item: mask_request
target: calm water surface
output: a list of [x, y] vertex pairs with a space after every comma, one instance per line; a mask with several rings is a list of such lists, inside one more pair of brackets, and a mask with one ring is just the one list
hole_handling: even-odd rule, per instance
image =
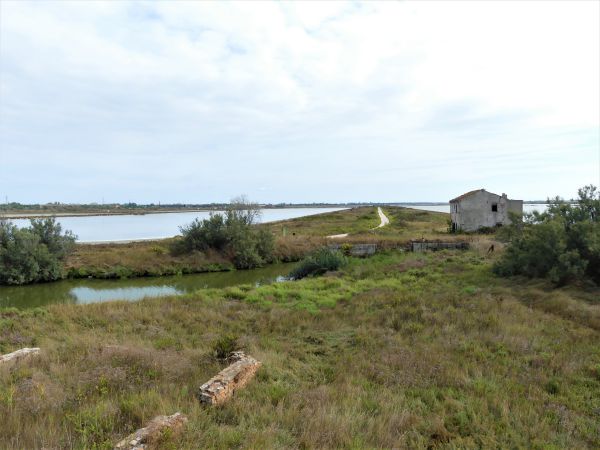
[[168, 277], [144, 278], [121, 280], [97, 280], [93, 279], [67, 280], [55, 282], [22, 286], [0, 286], [0, 307], [30, 308], [44, 306], [55, 303], [66, 303], [83, 304], [117, 300], [137, 301], [147, 297], [156, 297], [178, 295], [194, 292], [199, 289], [212, 288], [220, 288], [245, 284], [266, 284], [283, 280], [294, 267], [294, 263], [272, 265], [258, 269], [239, 271], [206, 273]]
[[[210, 217], [210, 211], [202, 212], [164, 213], [140, 215], [88, 216], [72, 217], [58, 217], [57, 221], [61, 224], [64, 230], [71, 230], [78, 238], [78, 242], [106, 242], [148, 239], [158, 239], [171, 237], [179, 234], [179, 227], [188, 224], [197, 218], [202, 219]], [[280, 209], [263, 209], [261, 222], [270, 222], [336, 211], [346, 208], [282, 208]], [[29, 219], [12, 219], [13, 223], [20, 227], [29, 226]]]

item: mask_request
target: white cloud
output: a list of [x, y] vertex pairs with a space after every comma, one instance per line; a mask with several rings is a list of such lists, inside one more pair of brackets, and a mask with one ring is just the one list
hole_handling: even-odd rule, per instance
[[[0, 190], [35, 201], [40, 191], [20, 182], [29, 160], [45, 160], [48, 167], [60, 166], [60, 176], [76, 174], [81, 164], [89, 163], [99, 179], [119, 173], [126, 178], [128, 170], [109, 161], [137, 161], [135, 186], [144, 186], [144, 170], [153, 180], [165, 181], [165, 196], [172, 200], [211, 183], [236, 184], [224, 197], [243, 191], [266, 195], [265, 178], [280, 186], [276, 201], [329, 200], [447, 198], [446, 179], [460, 176], [464, 183], [495, 175], [497, 168], [514, 175], [507, 182], [527, 191], [520, 196], [571, 195], [582, 180], [595, 181], [596, 170], [585, 161], [596, 157], [600, 116], [600, 39], [598, 2], [383, 2], [379, 3], [307, 2], [45, 2], [3, 1], [0, 5], [0, 126], [0, 147], [4, 163], [0, 170]], [[337, 164], [357, 183], [340, 191], [323, 181]], [[52, 198], [87, 200], [100, 188], [92, 182], [76, 195], [56, 188]], [[568, 162], [573, 167], [556, 193], [554, 175], [543, 179], [545, 165], [549, 175]], [[536, 164], [541, 167], [533, 183], [521, 169]], [[542, 153], [559, 145], [554, 159], [540, 162]], [[382, 180], [382, 169], [399, 168], [393, 179]], [[194, 180], [190, 167], [202, 167], [203, 181]], [[181, 200], [211, 201], [199, 193]], [[39, 166], [38, 180], [53, 178]], [[178, 172], [184, 175], [180, 186], [173, 186]], [[126, 197], [145, 196], [142, 188]]]

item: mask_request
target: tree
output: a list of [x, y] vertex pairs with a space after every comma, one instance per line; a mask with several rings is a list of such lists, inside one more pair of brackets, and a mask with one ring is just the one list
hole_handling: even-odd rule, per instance
[[274, 248], [274, 242], [273, 235], [266, 230], [260, 230], [255, 227], [261, 215], [261, 211], [258, 204], [248, 201], [246, 197], [237, 197], [231, 201], [224, 213], [211, 214], [208, 219], [196, 220], [188, 225], [180, 227], [182, 239], [175, 244], [174, 251], [182, 253], [212, 249], [226, 254], [233, 262], [236, 268], [246, 269], [260, 266], [271, 260]]
[[526, 215], [523, 222], [516, 222], [507, 229], [504, 235], [509, 241], [509, 245], [502, 257], [494, 266], [494, 271], [501, 276], [522, 275], [530, 277], [547, 277], [558, 285], [586, 277], [600, 284], [600, 194], [596, 187], [589, 185], [578, 190], [579, 199], [575, 204], [567, 202], [558, 197], [550, 201], [546, 212]]
[[232, 224], [237, 223], [248, 226], [256, 224], [262, 215], [261, 207], [256, 203], [249, 200], [246, 196], [242, 195], [232, 199], [229, 205], [226, 209], [226, 217], [228, 222]]
[[31, 220], [31, 225], [27, 228], [20, 229], [8, 221], [0, 221], [0, 284], [23, 284], [41, 281], [52, 281], [63, 277], [63, 261], [72, 249], [76, 238], [70, 231], [62, 234], [61, 226], [52, 218], [36, 220]]
[[76, 240], [76, 236], [68, 229], [63, 235], [61, 223], [56, 222], [54, 218], [47, 218], [45, 219], [32, 219], [30, 222], [31, 231], [40, 238], [40, 243], [46, 245], [50, 253], [60, 260], [63, 260], [72, 250]]

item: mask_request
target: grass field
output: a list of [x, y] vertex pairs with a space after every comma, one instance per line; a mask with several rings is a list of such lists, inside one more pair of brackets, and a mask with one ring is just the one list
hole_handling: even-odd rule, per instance
[[[181, 437], [165, 437], [160, 448], [502, 448], [575, 449], [600, 447], [600, 301], [597, 290], [578, 288], [553, 290], [543, 282], [498, 279], [491, 274], [490, 261], [483, 252], [473, 251], [418, 254], [389, 251], [366, 260], [352, 260], [344, 270], [320, 278], [262, 286], [203, 291], [184, 297], [82, 306], [59, 305], [27, 311], [6, 310], [0, 313], [0, 353], [35, 345], [43, 348], [43, 355], [12, 370], [0, 369], [0, 448], [106, 448], [154, 416], [183, 411], [191, 420]], [[224, 366], [213, 356], [217, 340], [228, 335], [236, 336], [240, 347], [264, 363], [255, 380], [226, 405], [215, 408], [202, 408], [193, 395], [199, 386]]]
[[301, 235], [306, 236], [317, 236], [321, 237], [338, 234], [367, 232], [371, 229], [379, 225], [380, 221], [376, 207], [366, 206], [343, 210], [331, 213], [319, 214], [266, 224], [261, 226], [267, 227], [277, 236]]
[[[376, 207], [359, 207], [331, 213], [327, 213], [260, 225], [272, 231], [276, 237], [275, 258], [280, 261], [297, 261], [326, 242], [325, 236], [344, 233], [351, 233], [346, 242], [381, 242], [382, 246], [401, 244], [412, 238], [424, 236], [428, 237], [432, 236], [448, 238], [446, 221], [447, 215], [410, 209], [389, 207], [384, 210], [391, 221], [389, 226], [374, 230], [380, 222]], [[111, 244], [78, 244], [66, 262], [66, 268], [70, 277], [118, 278], [169, 275], [224, 270], [232, 269], [232, 262], [223, 255], [214, 252], [172, 255], [170, 249], [173, 239], [162, 240]]]
[[[277, 234], [278, 259], [296, 260], [325, 242], [324, 235], [351, 232], [347, 242], [379, 242], [383, 251], [368, 259], [352, 259], [342, 271], [294, 282], [204, 290], [178, 297], [87, 305], [57, 305], [28, 310], [0, 309], [0, 354], [28, 346], [42, 347], [42, 355], [9, 368], [0, 366], [0, 449], [106, 449], [156, 415], [183, 411], [191, 420], [181, 436], [164, 435], [157, 448], [173, 449], [226, 448], [498, 448], [573, 449], [600, 448], [600, 292], [593, 285], [554, 289], [544, 281], [496, 278], [490, 267], [503, 248], [488, 256], [486, 250], [494, 236], [448, 236], [445, 232], [447, 215], [400, 208], [384, 208], [391, 225], [372, 231], [379, 222], [375, 207], [357, 209], [266, 225]], [[175, 257], [168, 252], [169, 240], [118, 245], [79, 246], [69, 261], [71, 269], [145, 271], [156, 275], [176, 268], [225, 268], [229, 262], [216, 254]], [[222, 339], [234, 337], [239, 347], [264, 363], [256, 378], [227, 404], [213, 408], [202, 407], [194, 396], [199, 386], [225, 366], [214, 354]], [[420, 237], [440, 239], [469, 239], [472, 250], [416, 254], [404, 252], [401, 243]]]

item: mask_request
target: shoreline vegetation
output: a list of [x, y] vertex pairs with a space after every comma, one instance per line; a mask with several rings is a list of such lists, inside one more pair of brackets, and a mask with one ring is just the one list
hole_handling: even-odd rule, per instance
[[[211, 249], [200, 252], [175, 255], [171, 250], [182, 237], [124, 243], [112, 243], [76, 244], [73, 252], [64, 263], [68, 278], [125, 278], [184, 274], [235, 270], [235, 266], [231, 258], [221, 252]], [[379, 222], [375, 207], [360, 207], [351, 209], [262, 224], [254, 225], [256, 228], [266, 230], [274, 235], [273, 262], [297, 262], [327, 243], [326, 234], [341, 230], [350, 230], [353, 234], [347, 240], [374, 240], [380, 238], [368, 231]], [[442, 219], [438, 223], [446, 223]], [[434, 216], [439, 213], [430, 213]]]
[[[23, 219], [53, 217], [105, 216], [110, 215], [125, 215], [168, 214], [190, 212], [224, 211], [228, 207], [229, 203], [193, 204], [137, 204], [133, 203], [121, 204], [108, 204], [104, 205], [94, 204], [64, 204], [60, 203], [38, 204], [0, 203], [0, 219]], [[282, 203], [278, 204], [260, 204], [261, 209], [304, 208], [350, 208], [373, 205], [370, 203], [338, 203], [334, 204], [326, 203]]]
[[[241, 241], [257, 245], [259, 234], [267, 231], [274, 237], [273, 256], [303, 259], [295, 271], [297, 281], [200, 290], [175, 297], [148, 298], [137, 302], [118, 301], [85, 305], [57, 304], [32, 309], [0, 308], [0, 355], [27, 347], [40, 349], [39, 354], [10, 368], [0, 367], [0, 448], [109, 448], [158, 415], [186, 414], [189, 423], [180, 434], [162, 434], [156, 448], [490, 448], [579, 449], [600, 447], [597, 418], [600, 411], [600, 298], [598, 286], [586, 278], [570, 278], [567, 284], [557, 286], [552, 276], [526, 279], [527, 273], [498, 277], [493, 268], [530, 255], [528, 242], [565, 245], [572, 240], [571, 230], [582, 228], [585, 238], [568, 245], [569, 259], [554, 261], [570, 275], [585, 274], [578, 256], [594, 262], [600, 201], [591, 190], [591, 199], [574, 208], [558, 204], [546, 213], [490, 234], [447, 234], [447, 214], [404, 208], [382, 207], [390, 225], [372, 230], [379, 222], [377, 207], [366, 207], [254, 226], [250, 230], [238, 229], [240, 217], [190, 224], [179, 239], [204, 250], [173, 256], [169, 240], [104, 246], [78, 245], [66, 262], [70, 267], [108, 269], [118, 262], [141, 270], [149, 263], [166, 268], [180, 264], [234, 264], [225, 254]], [[227, 355], [239, 349], [263, 362], [254, 380], [218, 408], [203, 407], [196, 398], [199, 387], [226, 366]], [[416, 253], [398, 250], [411, 239], [469, 240], [469, 249]], [[365, 259], [342, 255], [350, 243], [377, 243], [379, 252]], [[322, 249], [328, 241], [322, 236], [350, 232], [338, 251]], [[542, 248], [544, 257], [560, 254]], [[243, 245], [251, 254], [259, 248]]]
[[[386, 227], [373, 230], [380, 222], [376, 207], [366, 206], [269, 223], [252, 225], [259, 229], [267, 230], [274, 235], [273, 257], [271, 262], [298, 262], [330, 241], [325, 236], [349, 232], [347, 238], [335, 240], [338, 244], [375, 243], [382, 249], [404, 247], [413, 238], [456, 240], [464, 240], [465, 236], [447, 234], [447, 214], [397, 207], [382, 208], [391, 221]], [[236, 270], [231, 257], [213, 249], [176, 255], [171, 250], [182, 237], [124, 243], [112, 243], [76, 244], [74, 250], [65, 263], [68, 278], [122, 278], [156, 276]]]
[[[465, 237], [446, 235], [447, 214], [397, 207], [386, 207], [382, 208], [392, 223], [384, 227], [373, 230], [380, 222], [376, 207], [366, 206], [325, 213], [263, 224], [252, 225], [258, 229], [268, 231], [274, 235], [272, 262], [297, 262], [321, 247], [326, 245], [328, 241], [325, 236], [349, 232], [349, 237], [336, 240], [336, 243], [376, 243], [382, 248], [393, 248], [404, 246], [413, 237], [460, 239]], [[63, 278], [88, 278], [109, 279], [164, 276], [236, 270], [231, 255], [212, 249], [181, 254], [173, 253], [173, 247], [183, 238], [179, 236], [174, 238], [138, 241], [123, 243], [75, 243], [72, 251], [65, 257]]]
[[[448, 233], [448, 214], [395, 206], [384, 206], [383, 211], [390, 221], [385, 227], [378, 227], [381, 221], [375, 206], [364, 206], [263, 224], [257, 223], [262, 207], [243, 198], [239, 204], [232, 203], [223, 207], [226, 213], [217, 213], [208, 219], [197, 220], [181, 227], [183, 235], [165, 239], [108, 243], [83, 243], [73, 245], [73, 235], [57, 236], [61, 231], [59, 224], [50, 225], [51, 218], [32, 220], [34, 231], [47, 221], [46, 228], [55, 226], [52, 247], [61, 248], [57, 262], [52, 262], [51, 274], [22, 281], [8, 281], [8, 285], [70, 278], [87, 278], [110, 279], [165, 276], [246, 269], [279, 262], [297, 262], [330, 243], [328, 236], [344, 236], [335, 243], [348, 246], [367, 243], [376, 244], [380, 250], [404, 247], [413, 239], [456, 241], [509, 241], [522, 234], [523, 226], [528, 227], [546, 217], [555, 217], [554, 223], [580, 215], [593, 219], [594, 213], [584, 213], [592, 208], [596, 192], [592, 186], [581, 189], [580, 205], [559, 199], [549, 200], [549, 213], [526, 215], [523, 225], [502, 230], [487, 230], [483, 233]], [[581, 274], [587, 265], [588, 273], [596, 267], [594, 244], [595, 228], [585, 228], [589, 236], [587, 243], [574, 244], [582, 255], [591, 261], [577, 262], [578, 256], [570, 251], [568, 260], [544, 263], [554, 265], [561, 275], [555, 275], [554, 279], [562, 283]], [[14, 244], [18, 244], [24, 237], [44, 243], [48, 238], [48, 230], [36, 237], [21, 233], [9, 223], [4, 222], [5, 231], [12, 230]], [[501, 261], [494, 269], [500, 274], [519, 275], [519, 269], [506, 269], [512, 264], [518, 267], [523, 264], [513, 257], [513, 262]], [[549, 253], [558, 255], [565, 244], [557, 242]], [[543, 274], [550, 269], [536, 269], [523, 273]], [[574, 242], [575, 237], [565, 238], [556, 235], [555, 239], [563, 240]], [[503, 242], [494, 242], [500, 250]], [[36, 264], [27, 262], [28, 270]], [[4, 259], [10, 252], [6, 248]], [[56, 244], [66, 238], [66, 243]], [[539, 223], [534, 229], [541, 230]], [[48, 265], [46, 256], [43, 264]]]
[[[597, 417], [600, 410], [600, 307], [596, 294], [573, 286], [556, 290], [545, 280], [506, 279], [494, 276], [490, 268], [497, 257], [474, 245], [471, 250], [418, 253], [384, 251], [368, 259], [350, 258], [345, 267], [318, 277], [257, 287], [252, 285], [198, 291], [184, 296], [86, 305], [56, 305], [28, 310], [0, 309], [0, 355], [25, 347], [39, 347], [41, 353], [10, 370], [0, 367], [0, 448], [109, 448], [156, 416], [180, 411], [188, 416], [189, 424], [178, 436], [164, 435], [158, 448], [536, 448], [598, 449]], [[225, 341], [231, 349], [241, 349], [263, 362], [256, 379], [219, 408], [202, 407], [195, 396], [199, 386], [227, 365], [218, 357]]]

